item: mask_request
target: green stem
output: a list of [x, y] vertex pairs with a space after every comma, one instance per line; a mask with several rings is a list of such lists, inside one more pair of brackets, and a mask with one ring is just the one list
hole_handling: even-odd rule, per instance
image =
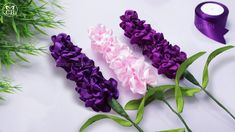
[[181, 115], [173, 109], [169, 103], [165, 100], [162, 100], [171, 110], [173, 112], [177, 115], [182, 122], [186, 128], [188, 132], [192, 132], [192, 131], [187, 124]]
[[145, 132], [137, 125], [139, 124], [137, 124], [131, 120], [129, 116], [117, 100], [113, 98], [113, 99], [109, 101], [109, 104], [114, 111], [118, 114], [126, 119], [131, 122], [134, 127], [140, 132]]
[[213, 96], [204, 88], [202, 87], [196, 79], [189, 71], [185, 71], [185, 75], [184, 73], [186, 79], [190, 82], [197, 86], [199, 86], [202, 90], [203, 91], [216, 103], [218, 104], [216, 105], [218, 105], [225, 111], [235, 120], [235, 116], [224, 106]]
[[124, 118], [128, 119], [127, 120], [131, 122], [136, 129], [140, 132], [144, 132], [138, 125], [129, 118], [129, 116]]
[[235, 116], [224, 106], [214, 97], [204, 88], [203, 89], [200, 85], [200, 87], [202, 90], [203, 91], [215, 102], [224, 110], [235, 120]]

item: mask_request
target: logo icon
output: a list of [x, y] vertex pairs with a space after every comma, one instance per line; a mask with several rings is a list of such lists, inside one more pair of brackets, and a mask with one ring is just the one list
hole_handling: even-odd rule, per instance
[[3, 4], [2, 12], [5, 16], [12, 17], [16, 15], [17, 15], [18, 10], [17, 6], [13, 3], [8, 3], [4, 5]]

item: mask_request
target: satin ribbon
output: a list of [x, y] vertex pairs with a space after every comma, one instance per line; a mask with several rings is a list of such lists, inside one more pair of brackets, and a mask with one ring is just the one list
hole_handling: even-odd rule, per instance
[[109, 65], [109, 67], [113, 70], [117, 77], [124, 87], [128, 88], [134, 93], [142, 94], [143, 95], [146, 93], [147, 89], [147, 84], [152, 85], [156, 85], [157, 79], [157, 73], [156, 69], [144, 61], [144, 57], [135, 55], [131, 49], [125, 44], [121, 42], [120, 41], [117, 37], [113, 35], [112, 30], [107, 28], [103, 25], [98, 25], [89, 29], [89, 36], [91, 40], [91, 43], [92, 49], [102, 54], [102, 55], [105, 60]]
[[[196, 7], [195, 12], [195, 21], [194, 23], [197, 29], [202, 33], [208, 37], [216, 41], [221, 43], [226, 44], [226, 42], [224, 38], [224, 36], [229, 30], [225, 28], [229, 11], [227, 7], [221, 3], [210, 1], [201, 3]], [[206, 3], [212, 3], [220, 5], [224, 10], [224, 12], [222, 14], [218, 15], [209, 15], [202, 11], [201, 8], [204, 4], [208, 4]]]

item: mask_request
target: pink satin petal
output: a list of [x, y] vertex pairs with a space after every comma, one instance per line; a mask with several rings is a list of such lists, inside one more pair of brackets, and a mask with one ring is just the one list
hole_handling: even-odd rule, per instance
[[129, 89], [134, 93], [143, 94], [145, 94], [147, 90], [146, 84], [155, 85], [156, 85], [157, 80], [157, 71], [150, 65], [144, 61], [144, 57], [137, 56], [133, 54], [133, 53], [126, 44], [122, 43], [114, 36], [113, 37], [113, 33], [111, 29], [107, 29], [104, 25], [97, 25], [96, 27], [90, 28], [89, 32], [89, 36], [91, 40], [91, 45], [92, 49], [102, 54], [104, 59], [108, 63], [110, 68], [113, 70], [116, 75], [118, 80], [122, 83], [123, 86]]

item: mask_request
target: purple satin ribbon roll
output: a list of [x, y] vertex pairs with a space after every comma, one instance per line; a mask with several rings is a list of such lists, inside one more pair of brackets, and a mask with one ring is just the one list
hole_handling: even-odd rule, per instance
[[224, 38], [224, 36], [228, 31], [229, 30], [225, 28], [229, 12], [228, 8], [224, 5], [220, 3], [211, 1], [207, 1], [209, 2], [205, 2], [201, 3], [196, 7], [195, 12], [195, 25], [198, 30], [205, 35], [210, 38], [216, 41], [221, 43], [226, 44], [226, 42]]

